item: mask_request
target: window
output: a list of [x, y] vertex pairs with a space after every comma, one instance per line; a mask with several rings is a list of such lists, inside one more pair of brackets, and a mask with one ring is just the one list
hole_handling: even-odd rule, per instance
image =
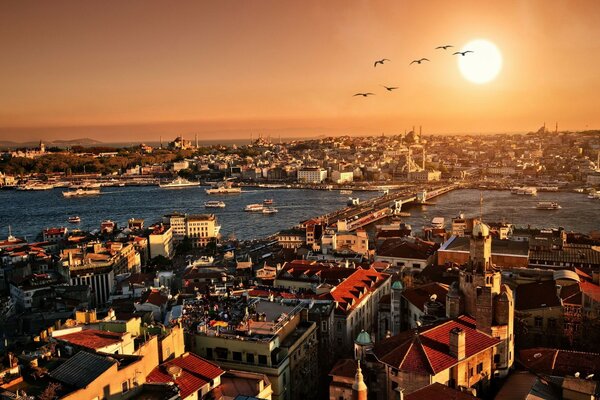
[[322, 321], [321, 324], [321, 329], [323, 332], [327, 332], [327, 321]]
[[258, 358], [258, 363], [263, 365], [267, 365], [267, 356], [265, 355], [259, 355]]
[[254, 364], [255, 360], [254, 355], [254, 353], [247, 353], [246, 358], [247, 358], [247, 362], [250, 363]]
[[541, 328], [543, 325], [543, 317], [537, 316], [534, 320], [534, 326], [538, 328]]
[[243, 353], [234, 351], [232, 354], [232, 357], [234, 361], [242, 361], [242, 354]]
[[473, 368], [469, 368], [469, 378], [473, 376]]
[[496, 364], [500, 362], [500, 354], [495, 354], [494, 357], [494, 363], [496, 363]]
[[128, 381], [124, 381], [123, 383], [122, 381], [122, 393], [126, 393], [129, 389], [129, 383]]
[[549, 318], [548, 321], [548, 328], [556, 328], [557, 324], [557, 322], [555, 318]]
[[478, 363], [477, 366], [477, 373], [481, 373], [483, 369], [483, 363]]

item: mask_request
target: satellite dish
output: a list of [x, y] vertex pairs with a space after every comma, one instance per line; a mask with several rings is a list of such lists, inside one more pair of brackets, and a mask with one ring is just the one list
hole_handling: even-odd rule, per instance
[[180, 377], [182, 372], [182, 368], [178, 366], [172, 365], [167, 367], [167, 371], [170, 376], [174, 378], [172, 379], [176, 379]]
[[435, 302], [437, 299], [437, 294], [432, 294], [430, 297], [430, 301]]
[[580, 376], [580, 372], [577, 372], [574, 374], [575, 378], [579, 378]]

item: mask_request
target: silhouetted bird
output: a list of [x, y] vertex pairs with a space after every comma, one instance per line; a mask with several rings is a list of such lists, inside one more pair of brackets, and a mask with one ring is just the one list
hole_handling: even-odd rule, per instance
[[414, 64], [412, 63], [416, 63], [421, 64], [422, 62], [423, 61], [430, 61], [429, 59], [425, 58], [420, 58], [422, 59], [414, 60], [408, 65]]
[[388, 59], [383, 58], [385, 59], [378, 60], [374, 62], [374, 67], [378, 66], [377, 65], [377, 64], [381, 64], [383, 65], [385, 61], [392, 61]]
[[451, 47], [455, 47], [451, 45], [442, 45], [444, 46], [439, 46], [434, 49], [443, 49], [445, 50]]
[[464, 56], [468, 53], [474, 53], [474, 51], [469, 50], [461, 52], [459, 52], [461, 51], [453, 53], [453, 55], [457, 55], [459, 54], [463, 56]]
[[366, 92], [368, 93], [357, 93], [352, 97], [357, 96], [361, 96], [366, 97], [370, 95], [374, 95], [374, 93]]
[[384, 85], [382, 85], [386, 90], [391, 92], [392, 91], [396, 89], [398, 89], [398, 87], [388, 87]]

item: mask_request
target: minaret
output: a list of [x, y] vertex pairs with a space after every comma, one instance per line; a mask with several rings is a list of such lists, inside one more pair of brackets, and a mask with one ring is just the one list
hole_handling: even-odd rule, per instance
[[198, 149], [198, 136], [196, 132], [195, 137], [195, 148]]
[[358, 361], [357, 371], [355, 376], [355, 380], [352, 386], [352, 400], [367, 400], [367, 387], [363, 379], [362, 371], [360, 365], [360, 361]]

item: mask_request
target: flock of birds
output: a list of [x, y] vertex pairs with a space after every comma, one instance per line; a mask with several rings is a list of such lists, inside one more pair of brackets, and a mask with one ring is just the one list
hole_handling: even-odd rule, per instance
[[[410, 62], [409, 65], [416, 64], [420, 64], [425, 61], [430, 62], [429, 58], [421, 58], [419, 59], [415, 59]], [[470, 50], [464, 51], [458, 51], [453, 53], [452, 55], [456, 55], [465, 56], [469, 53], [474, 53], [474, 51]], [[374, 62], [374, 67], [380, 64], [383, 65], [387, 62], [389, 62], [392, 60], [384, 58]], [[367, 97], [376, 94], [371, 92], [360, 92], [353, 95], [354, 96], [360, 96]], [[448, 48], [455, 47], [452, 45], [443, 45], [435, 48], [437, 50], [441, 49], [446, 51]], [[398, 87], [381, 85], [389, 92], [399, 88]]]

